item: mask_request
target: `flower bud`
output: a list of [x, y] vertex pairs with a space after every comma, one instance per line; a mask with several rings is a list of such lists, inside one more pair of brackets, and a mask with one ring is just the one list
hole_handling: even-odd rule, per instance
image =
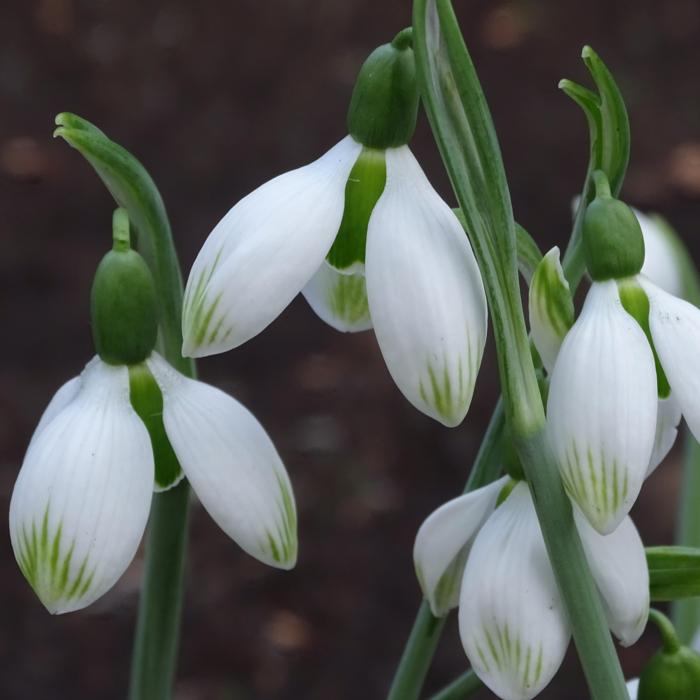
[[639, 273], [644, 262], [645, 251], [643, 235], [638, 221], [632, 209], [621, 201], [613, 198], [605, 175], [600, 171], [596, 171], [593, 176], [595, 180], [596, 196], [585, 212], [583, 223], [583, 237], [584, 253], [587, 267], [593, 281], [603, 281], [628, 277]]
[[641, 673], [637, 700], [697, 700], [700, 696], [700, 656], [690, 648], [683, 646], [671, 652], [665, 649], [659, 650], [651, 659]]
[[129, 223], [125, 210], [117, 209], [114, 214], [113, 225], [113, 249], [104, 256], [97, 269], [91, 291], [91, 314], [93, 339], [96, 350], [103, 361], [115, 365], [131, 365], [141, 362], [147, 358], [155, 346], [158, 328], [155, 286], [148, 266], [140, 255], [130, 248]]
[[360, 70], [352, 95], [347, 117], [348, 130], [352, 137], [366, 147], [381, 149], [405, 145], [409, 142], [415, 130], [419, 96], [416, 80], [416, 72], [414, 55], [411, 45], [411, 29], [406, 29], [399, 33], [390, 44], [384, 44], [371, 53]]

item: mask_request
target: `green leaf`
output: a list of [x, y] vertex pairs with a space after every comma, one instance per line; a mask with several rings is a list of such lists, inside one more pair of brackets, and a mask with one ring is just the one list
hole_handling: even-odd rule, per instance
[[55, 119], [57, 126], [54, 135], [62, 138], [82, 154], [93, 167], [118, 204], [128, 211], [129, 218], [137, 233], [138, 249], [151, 269], [159, 298], [162, 351], [169, 362], [184, 373], [194, 377], [194, 363], [181, 355], [182, 338], [181, 323], [182, 297], [183, 284], [168, 218], [162, 198], [152, 178], [140, 162], [124, 148], [111, 140], [99, 129], [89, 122], [71, 113], [61, 113]]
[[590, 46], [584, 46], [582, 53], [582, 58], [592, 76], [598, 92], [594, 92], [570, 80], [561, 80], [558, 86], [582, 108], [588, 122], [590, 146], [589, 160], [583, 192], [579, 204], [573, 233], [563, 261], [564, 270], [574, 290], [585, 269], [581, 247], [581, 233], [583, 213], [595, 194], [591, 175], [596, 170], [602, 170], [609, 180], [613, 196], [617, 196], [622, 186], [628, 165], [630, 152], [630, 132], [628, 115], [622, 95], [609, 69]]
[[649, 567], [651, 600], [656, 601], [668, 601], [696, 597], [700, 597], [700, 549], [680, 546], [668, 546], [664, 547], [652, 547], [646, 548], [647, 563]]

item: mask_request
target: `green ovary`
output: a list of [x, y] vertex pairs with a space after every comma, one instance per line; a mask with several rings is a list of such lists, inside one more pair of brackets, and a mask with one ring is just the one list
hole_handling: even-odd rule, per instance
[[59, 601], [66, 602], [83, 597], [90, 590], [95, 572], [88, 569], [88, 555], [79, 562], [73, 560], [75, 541], [67, 542], [63, 536], [63, 525], [60, 521], [55, 529], [49, 524], [49, 504], [47, 504], [41, 523], [34, 521], [22, 525], [17, 548], [17, 558], [21, 571], [45, 606], [51, 610]]

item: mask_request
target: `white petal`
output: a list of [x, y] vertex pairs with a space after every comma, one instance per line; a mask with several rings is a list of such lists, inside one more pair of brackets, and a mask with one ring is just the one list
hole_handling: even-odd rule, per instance
[[629, 511], [636, 499], [644, 479], [651, 457], [656, 426], [657, 402], [656, 372], [651, 348], [639, 324], [622, 307], [616, 283], [610, 281], [592, 284], [581, 314], [564, 341], [552, 373], [547, 411], [549, 436], [568, 492], [595, 528], [603, 534], [613, 531]]
[[364, 273], [345, 274], [338, 271], [324, 261], [316, 273], [302, 291], [308, 303], [320, 318], [335, 329], [344, 332], [354, 332], [367, 330], [372, 327], [367, 298]]
[[528, 700], [536, 696], [549, 682], [560, 666], [570, 639], [570, 627], [548, 558], [528, 487], [522, 481], [495, 511], [479, 532], [473, 545], [463, 577], [459, 611], [459, 632], [467, 655], [477, 675], [494, 693], [505, 700]]
[[532, 339], [546, 369], [550, 374], [564, 338], [573, 323], [574, 309], [568, 282], [565, 277], [560, 262], [560, 252], [558, 247], [553, 247], [543, 258], [535, 270], [529, 289], [529, 318]]
[[462, 421], [469, 407], [482, 355], [487, 329], [487, 307], [481, 276], [466, 235], [454, 213], [433, 189], [408, 147], [386, 150], [387, 177], [385, 190], [374, 209], [368, 227], [366, 258], [366, 278], [370, 312], [379, 344], [387, 366], [396, 384], [409, 401], [420, 410], [448, 426], [456, 426]]
[[649, 575], [644, 546], [637, 530], [629, 516], [624, 518], [615, 531], [608, 535], [602, 535], [595, 531], [578, 509], [574, 508], [575, 519], [591, 571], [602, 597], [609, 627], [624, 646], [629, 646], [636, 642], [643, 632], [647, 622], [649, 610]]
[[222, 352], [242, 344], [257, 334], [273, 321], [301, 290], [321, 264], [337, 233], [343, 213], [345, 188], [348, 176], [362, 147], [348, 136], [315, 162], [277, 177], [261, 186], [234, 206], [213, 230], [199, 254], [190, 273], [185, 294], [183, 314], [183, 355], [198, 357]]
[[297, 552], [296, 510], [291, 485], [283, 464], [270, 438], [255, 417], [231, 396], [209, 385], [185, 377], [154, 353], [147, 362], [163, 394], [163, 420], [168, 437], [184, 472], [204, 507], [220, 527], [250, 555], [271, 566], [289, 570], [295, 565]]
[[30, 444], [34, 441], [43, 430], [67, 405], [73, 401], [81, 386], [81, 376], [73, 378], [61, 386], [54, 395], [41, 417], [39, 422], [32, 436]]
[[127, 368], [110, 366], [95, 358], [81, 375], [78, 390], [73, 398], [48, 421], [29, 447], [13, 493], [10, 508], [10, 530], [13, 549], [24, 574], [47, 609], [54, 614], [84, 608], [112, 587], [133, 559], [147, 522], [150, 507], [154, 468], [150, 440], [145, 427], [130, 405]]
[[644, 214], [637, 210], [633, 210], [639, 222], [644, 239], [645, 249], [645, 258], [642, 273], [654, 283], [669, 293], [679, 297], [683, 295], [683, 283], [677, 254], [671, 237], [654, 218]]
[[437, 617], [444, 616], [457, 605], [462, 577], [470, 546], [479, 529], [493, 511], [500, 493], [510, 477], [504, 477], [495, 482], [447, 502], [431, 514], [423, 523], [417, 533], [414, 548], [414, 562], [417, 575], [422, 590], [431, 607], [432, 613]]
[[667, 399], [659, 399], [658, 403], [657, 418], [657, 424], [652, 455], [646, 475], [648, 477], [669, 453], [675, 442], [678, 432], [678, 427], [681, 417], [681, 410], [680, 406], [672, 394]]
[[637, 697], [639, 685], [639, 679], [635, 678], [627, 682], [627, 689], [631, 700], [637, 700]]
[[652, 337], [658, 356], [671, 388], [672, 394], [679, 405], [691, 431], [696, 439], [700, 439], [700, 309], [687, 302], [664, 291], [640, 276], [640, 281], [649, 298], [650, 306], [649, 320]]

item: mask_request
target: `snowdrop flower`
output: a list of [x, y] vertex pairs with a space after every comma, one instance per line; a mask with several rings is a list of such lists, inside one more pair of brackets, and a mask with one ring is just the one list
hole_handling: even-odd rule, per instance
[[[497, 696], [506, 700], [527, 700], [539, 694], [559, 669], [571, 636], [570, 624], [549, 561], [527, 483], [509, 481], [507, 477], [486, 487], [457, 498], [440, 507], [423, 523], [417, 535], [414, 556], [421, 586], [434, 614], [443, 615], [458, 602], [460, 638], [475, 673]], [[601, 595], [610, 628], [624, 646], [633, 644], [645, 628], [649, 607], [649, 578], [643, 544], [631, 520], [626, 517], [614, 533], [604, 536], [595, 531], [575, 507], [575, 520], [591, 570]]]
[[680, 297], [684, 296], [684, 286], [673, 232], [669, 230], [668, 225], [656, 215], [652, 216], [635, 209], [632, 209], [640, 225], [644, 240], [645, 254], [644, 263], [641, 270], [642, 274], [655, 284], [674, 296]]
[[446, 425], [455, 426], [463, 420], [470, 403], [486, 337], [487, 307], [481, 276], [466, 235], [455, 214], [432, 187], [407, 145], [415, 128], [418, 100], [410, 35], [403, 31], [392, 43], [379, 47], [366, 61], [357, 80], [348, 114], [349, 135], [315, 162], [272, 179], [236, 204], [212, 231], [194, 263], [187, 283], [183, 316], [184, 355], [202, 356], [223, 352], [244, 343], [268, 326], [301, 291], [320, 318], [340, 331], [358, 331], [373, 327], [387, 367], [399, 389], [416, 408]]
[[644, 244], [637, 218], [625, 204], [611, 198], [603, 173], [596, 173], [597, 196], [586, 212], [584, 223], [584, 246], [588, 269], [593, 281], [579, 318], [564, 339], [552, 373], [547, 407], [549, 436], [568, 492], [595, 528], [603, 534], [612, 532], [627, 514], [636, 499], [644, 479], [673, 445], [682, 411], [693, 434], [700, 437], [700, 309], [664, 291], [640, 273], [644, 259]]
[[182, 375], [151, 349], [156, 339], [155, 292], [146, 263], [128, 247], [128, 230], [99, 266], [92, 292], [92, 327], [97, 353], [81, 374], [61, 387], [48, 405], [32, 437], [11, 497], [10, 532], [13, 549], [21, 570], [46, 608], [56, 614], [85, 608], [113, 586], [134, 557], [148, 520], [152, 492], [172, 488], [186, 475], [206, 510], [223, 530], [249, 554], [272, 566], [287, 569], [294, 565], [297, 551], [295, 506], [289, 479], [274, 445], [255, 417], [233, 398], [215, 388]]

